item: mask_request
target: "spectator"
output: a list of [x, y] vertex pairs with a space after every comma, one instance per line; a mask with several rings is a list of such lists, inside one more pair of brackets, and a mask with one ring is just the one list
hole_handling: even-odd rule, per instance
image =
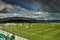
[[11, 40], [15, 40], [14, 32], [11, 36]]

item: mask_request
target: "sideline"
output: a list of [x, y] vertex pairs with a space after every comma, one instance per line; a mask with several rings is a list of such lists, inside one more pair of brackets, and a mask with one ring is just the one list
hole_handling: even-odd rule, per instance
[[[0, 30], [0, 33], [10, 37], [12, 34], [12, 33], [7, 32], [3, 30]], [[15, 35], [15, 40], [28, 40], [28, 39]]]

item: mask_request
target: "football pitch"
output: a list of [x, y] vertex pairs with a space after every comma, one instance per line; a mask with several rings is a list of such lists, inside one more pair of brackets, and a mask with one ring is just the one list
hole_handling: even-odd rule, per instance
[[32, 23], [28, 24], [30, 23], [17, 23], [15, 24], [0, 24], [0, 26], [2, 26], [4, 28], [2, 29], [11, 33], [13, 33], [19, 36], [26, 38], [30, 40], [60, 40], [60, 23], [45, 23], [47, 24], [43, 23], [34, 23], [36, 24]]

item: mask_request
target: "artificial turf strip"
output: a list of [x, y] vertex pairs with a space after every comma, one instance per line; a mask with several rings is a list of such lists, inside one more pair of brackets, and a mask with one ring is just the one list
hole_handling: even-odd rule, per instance
[[60, 40], [60, 23], [53, 24], [55, 23], [49, 24], [40, 24], [42, 23], [38, 24], [32, 24], [34, 23], [26, 25], [25, 24], [19, 25], [21, 24], [11, 25], [1, 25], [4, 26], [4, 30], [8, 31], [13, 33], [13, 32], [17, 35], [24, 37], [30, 40]]

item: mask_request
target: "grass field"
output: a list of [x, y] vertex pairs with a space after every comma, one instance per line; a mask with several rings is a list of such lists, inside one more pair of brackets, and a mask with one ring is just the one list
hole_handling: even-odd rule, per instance
[[45, 24], [41, 24], [43, 23], [37, 24], [33, 24], [35, 23], [30, 24], [26, 23], [28, 24], [23, 23], [25, 24], [0, 24], [0, 26], [3, 26], [5, 28], [3, 29], [9, 32], [14, 33], [17, 35], [21, 36], [30, 40], [60, 40], [60, 23], [55, 24], [57, 23]]

